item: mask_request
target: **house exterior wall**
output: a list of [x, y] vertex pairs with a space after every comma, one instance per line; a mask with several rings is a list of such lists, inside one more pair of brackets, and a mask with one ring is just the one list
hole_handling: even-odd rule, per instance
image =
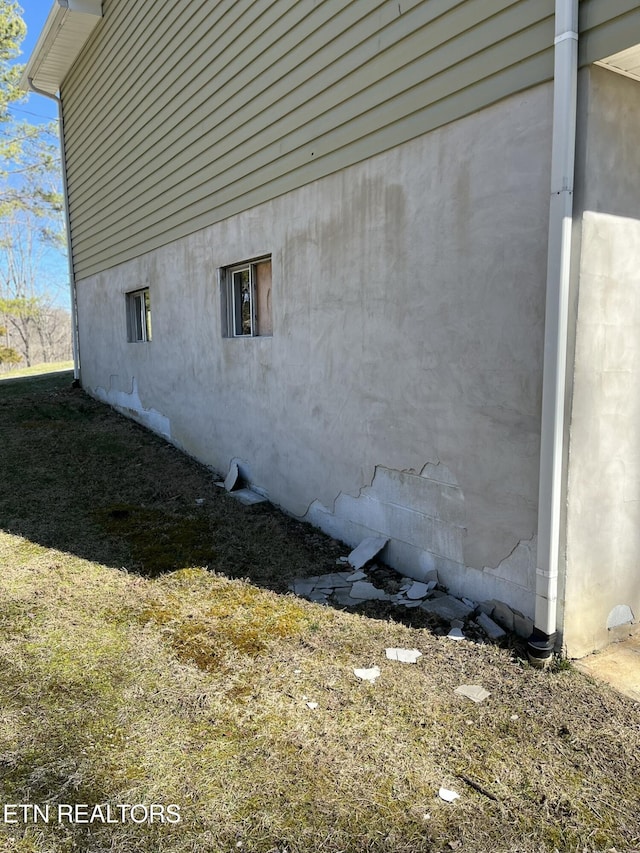
[[583, 67], [616, 53], [634, 46], [640, 42], [640, 7], [636, 0], [579, 0], [579, 65]]
[[574, 307], [576, 322], [575, 352], [569, 431], [569, 459], [567, 505], [567, 565], [564, 596], [564, 639], [569, 655], [580, 657], [634, 630], [630, 620], [640, 618], [640, 155], [637, 144], [640, 133], [640, 83], [595, 66], [581, 73], [575, 214], [577, 291]]
[[[383, 557], [419, 578], [435, 567], [453, 591], [475, 598], [500, 598], [530, 617], [533, 609], [548, 202], [552, 87], [545, 83], [399, 146], [77, 282], [83, 387], [128, 413], [224, 474], [235, 458], [248, 481], [276, 504], [353, 543], [368, 532], [381, 532], [393, 539]], [[224, 338], [216, 269], [268, 254], [272, 255], [272, 337]], [[154, 339], [147, 343], [126, 343], [125, 292], [150, 287]]]
[[162, 0], [103, 0], [104, 18], [62, 86], [74, 262], [78, 279], [102, 271], [388, 149], [553, 77], [554, 0], [400, 0], [197, 0], [168, 4]]

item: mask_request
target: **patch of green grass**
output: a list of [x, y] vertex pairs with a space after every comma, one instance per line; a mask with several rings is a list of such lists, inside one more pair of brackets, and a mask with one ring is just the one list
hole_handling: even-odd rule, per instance
[[11, 379], [28, 377], [45, 376], [49, 374], [56, 373], [65, 372], [73, 370], [73, 361], [65, 361], [63, 362], [55, 362], [38, 364], [27, 367], [14, 368], [0, 373], [0, 381]]

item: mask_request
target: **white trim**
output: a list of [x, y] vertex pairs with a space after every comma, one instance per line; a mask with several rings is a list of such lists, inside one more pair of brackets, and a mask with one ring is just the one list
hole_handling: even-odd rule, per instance
[[[56, 0], [50, 11], [39, 37], [26, 65], [19, 84], [23, 90], [29, 90], [31, 79], [37, 88], [51, 95], [55, 95], [59, 90], [64, 78], [82, 50], [94, 29], [102, 17], [102, 0]], [[63, 31], [72, 27], [74, 38], [74, 49], [70, 52], [67, 45], [62, 50], [60, 43]]]
[[576, 42], [578, 39], [578, 33], [574, 31], [567, 31], [555, 37], [554, 41], [554, 45], [557, 45], [564, 41], [568, 39], [574, 39]]
[[640, 81], [640, 74], [638, 74], [615, 65], [609, 60], [600, 60], [593, 63], [593, 64], [601, 67], [609, 71], [636, 81]]
[[569, 294], [573, 213], [573, 195], [577, 106], [578, 42], [568, 34], [574, 33], [578, 22], [578, 0], [556, 0], [556, 33], [554, 71], [554, 103], [547, 273], [539, 488], [535, 622], [535, 630], [552, 641], [557, 632], [557, 597], [561, 539], [562, 495], [564, 470], [564, 443]]

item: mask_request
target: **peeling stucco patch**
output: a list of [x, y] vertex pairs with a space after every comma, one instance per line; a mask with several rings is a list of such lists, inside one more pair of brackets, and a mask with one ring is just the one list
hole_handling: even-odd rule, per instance
[[494, 598], [506, 602], [521, 613], [532, 615], [535, 595], [536, 536], [517, 542], [509, 554], [494, 567], [477, 568], [465, 565], [463, 549], [466, 519], [464, 496], [453, 472], [440, 463], [428, 462], [419, 473], [412, 469], [402, 471], [377, 465], [371, 484], [362, 488], [357, 496], [341, 493], [330, 509], [318, 501], [313, 502], [304, 518], [334, 537], [353, 545], [370, 536], [385, 536], [389, 539], [384, 556], [385, 562], [415, 580], [424, 581], [434, 569], [453, 594], [479, 600]]
[[394, 567], [398, 567], [417, 580], [424, 580], [430, 571], [463, 564], [463, 544], [465, 516], [463, 495], [451, 471], [439, 463], [427, 463], [418, 474], [415, 470], [398, 470], [376, 465], [372, 483], [362, 488], [357, 496], [340, 493], [331, 510], [316, 500], [310, 507], [304, 519], [353, 546], [368, 536], [384, 536], [390, 539], [384, 558]]
[[615, 606], [610, 612], [607, 619], [607, 629], [610, 630], [619, 626], [627, 624], [631, 624], [635, 621], [632, 609], [627, 604]]
[[513, 584], [532, 589], [535, 587], [535, 576], [537, 549], [537, 536], [533, 536], [530, 540], [520, 541], [515, 547], [512, 552], [495, 567], [484, 567], [484, 572], [497, 578], [501, 578]]
[[121, 413], [133, 419], [167, 439], [171, 441], [171, 427], [169, 419], [153, 408], [148, 409], [144, 408], [139, 395], [136, 377], [132, 377], [131, 384], [132, 390], [129, 392], [120, 390], [115, 386], [118, 380], [118, 376], [111, 376], [108, 390], [100, 386], [95, 388], [91, 391], [95, 397], [111, 406]]

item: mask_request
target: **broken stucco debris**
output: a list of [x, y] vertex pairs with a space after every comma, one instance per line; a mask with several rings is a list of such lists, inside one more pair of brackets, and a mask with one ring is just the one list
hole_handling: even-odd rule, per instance
[[434, 589], [436, 585], [435, 581], [431, 581], [427, 584], [416, 581], [406, 590], [406, 597], [411, 600], [422, 599], [426, 597], [430, 591]]
[[268, 499], [254, 491], [248, 488], [243, 488], [241, 489], [236, 489], [229, 492], [229, 495], [244, 505], [248, 506], [261, 503], [267, 502]]
[[378, 666], [374, 666], [370, 668], [359, 668], [353, 670], [355, 676], [360, 679], [374, 683], [379, 678], [381, 674], [381, 670]]
[[349, 554], [348, 559], [351, 566], [355, 569], [360, 569], [377, 556], [390, 539], [383, 537], [367, 537]]
[[426, 600], [421, 604], [421, 608], [426, 611], [432, 613], [449, 622], [455, 619], [463, 619], [472, 613], [473, 609], [464, 604], [462, 601], [449, 595], [442, 596]]
[[343, 572], [339, 573], [331, 573], [318, 577], [316, 585], [317, 589], [329, 589], [350, 587], [352, 582], [349, 580], [350, 572]]
[[[419, 582], [403, 576], [392, 570], [374, 564], [365, 570], [331, 572], [320, 576], [296, 578], [289, 586], [290, 591], [315, 603], [337, 605], [341, 607], [352, 608], [370, 601], [382, 601], [399, 608], [420, 608], [449, 624], [451, 629], [446, 636], [453, 640], [473, 639], [477, 641], [485, 637], [497, 641], [506, 635], [504, 628], [515, 631], [520, 637], [529, 637], [533, 628], [532, 621], [503, 603], [492, 600], [476, 603], [469, 599], [459, 599], [437, 588], [436, 574], [426, 582]], [[388, 591], [375, 584], [383, 584], [392, 590]]]
[[319, 706], [320, 705], [316, 702], [311, 701], [306, 703], [307, 707], [312, 710], [317, 710]]
[[481, 612], [477, 618], [477, 623], [487, 635], [491, 639], [499, 639], [506, 636], [506, 632], [490, 617], [485, 613]]
[[514, 627], [514, 613], [505, 603], [498, 601], [496, 603], [492, 614], [488, 614], [490, 617], [507, 631], [513, 631]]
[[237, 463], [232, 462], [230, 466], [229, 471], [224, 481], [224, 487], [227, 492], [231, 492], [236, 486], [238, 482], [239, 478], [239, 469]]
[[422, 653], [416, 649], [392, 648], [386, 648], [385, 652], [387, 659], [407, 663], [411, 663], [415, 664]]
[[[241, 503], [246, 506], [268, 502], [268, 498], [251, 488], [243, 485], [239, 467], [236, 462], [232, 462], [228, 473], [224, 481], [216, 481], [215, 485], [226, 490], [229, 495]], [[195, 501], [197, 503], [204, 503], [204, 499]]]
[[447, 636], [448, 638], [453, 640], [458, 641], [466, 639], [466, 638], [460, 627], [452, 627], [450, 631]]
[[362, 600], [378, 600], [387, 601], [391, 597], [385, 591], [376, 587], [371, 583], [367, 581], [355, 581], [351, 588], [350, 596], [354, 598], [358, 598]]
[[346, 588], [336, 589], [333, 595], [333, 599], [341, 606], [346, 607], [354, 607], [360, 604], [364, 603], [369, 599], [353, 598], [349, 589]]
[[288, 588], [300, 597], [307, 597], [314, 590], [315, 584], [315, 579], [298, 579]]
[[533, 620], [525, 616], [517, 610], [511, 608], [505, 603], [491, 599], [480, 603], [477, 609], [491, 618], [493, 622], [497, 623], [507, 632], [514, 632], [519, 636], [523, 638], [527, 638], [531, 635], [534, 625]]
[[366, 579], [367, 575], [360, 570], [357, 570], [348, 575], [347, 580], [353, 582]]
[[461, 685], [455, 689], [455, 693], [470, 699], [476, 703], [482, 702], [490, 696], [490, 692], [481, 686], [477, 685]]
[[534, 628], [534, 621], [524, 616], [517, 611], [513, 611], [514, 619], [514, 631], [519, 637], [526, 638], [530, 637]]
[[327, 604], [329, 596], [329, 591], [318, 590], [314, 590], [307, 596], [310, 601], [315, 603], [322, 604]]
[[449, 803], [453, 802], [461, 796], [456, 792], [452, 790], [441, 787], [438, 792], [438, 796], [444, 801]]

